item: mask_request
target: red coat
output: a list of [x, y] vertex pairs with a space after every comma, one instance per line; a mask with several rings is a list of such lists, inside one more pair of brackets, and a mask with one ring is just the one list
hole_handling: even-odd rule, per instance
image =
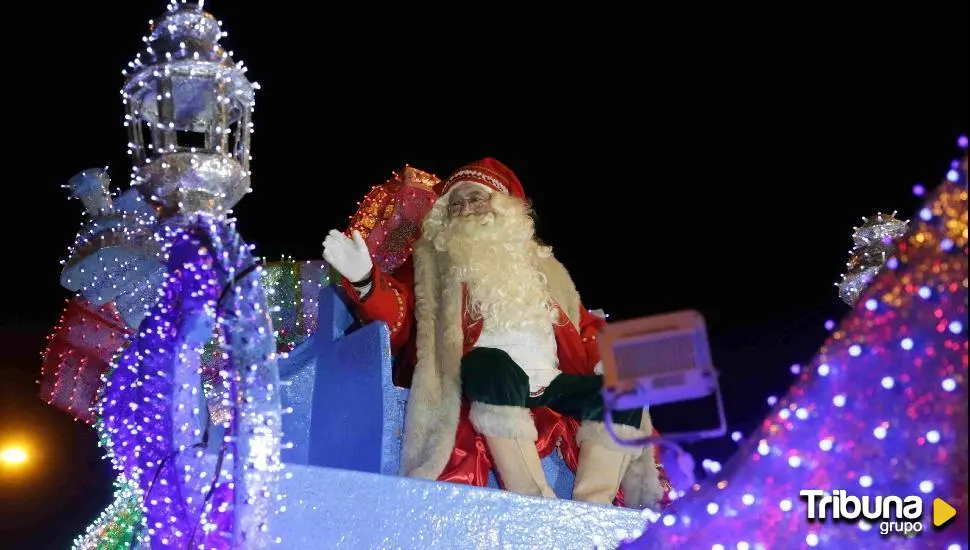
[[[374, 270], [373, 288], [368, 296], [363, 300], [358, 299], [350, 284], [344, 280], [343, 286], [354, 304], [358, 315], [364, 322], [383, 321], [389, 326], [392, 353], [395, 357], [394, 383], [403, 387], [409, 387], [416, 359], [414, 332], [415, 328], [413, 282], [413, 264], [409, 258], [392, 276], [383, 273], [378, 269]], [[564, 373], [591, 374], [600, 357], [596, 336], [605, 324], [604, 320], [580, 307], [579, 331], [572, 323], [554, 324], [554, 330], [557, 344], [559, 367]], [[473, 348], [481, 332], [484, 323], [467, 321], [468, 315], [464, 329], [464, 353]]]
[[[393, 374], [394, 384], [409, 388], [416, 361], [414, 301], [413, 283], [414, 277], [413, 265], [410, 259], [391, 276], [375, 268], [371, 292], [361, 301], [350, 284], [344, 279], [342, 284], [360, 319], [365, 322], [382, 321], [389, 326], [392, 353], [395, 357]], [[603, 319], [590, 313], [581, 305], [578, 327], [572, 323], [560, 323], [554, 325], [560, 371], [572, 374], [592, 374], [594, 366], [601, 360], [596, 336], [606, 323]], [[448, 463], [438, 480], [486, 486], [492, 462], [483, 437], [476, 433], [468, 418], [468, 403], [463, 400], [454, 450]], [[548, 456], [559, 445], [566, 464], [575, 472], [578, 461], [578, 448], [574, 441], [579, 422], [545, 407], [533, 409], [538, 435], [537, 447], [540, 457]], [[483, 324], [480, 320], [472, 323], [467, 315], [462, 316], [466, 320], [464, 328], [464, 353], [473, 348], [481, 332]], [[660, 465], [659, 452], [655, 458]]]

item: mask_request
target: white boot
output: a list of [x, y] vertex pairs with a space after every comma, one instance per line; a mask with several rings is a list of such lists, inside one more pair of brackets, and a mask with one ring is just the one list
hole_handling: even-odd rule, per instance
[[[602, 422], [583, 421], [576, 435], [576, 441], [580, 449], [572, 499], [585, 502], [608, 505], [612, 505], [620, 488], [624, 477], [632, 461], [643, 454], [643, 448], [619, 446], [610, 436]], [[615, 431], [624, 439], [644, 436], [641, 431], [629, 426], [614, 425]]]
[[468, 419], [479, 433], [484, 436], [496, 470], [504, 488], [509, 491], [525, 495], [557, 498], [554, 492], [548, 484], [542, 469], [535, 442], [538, 436], [530, 410], [520, 407], [490, 405], [477, 402], [472, 402]]
[[506, 490], [524, 495], [557, 498], [554, 492], [548, 484], [543, 471], [534, 441], [497, 437], [486, 437], [486, 442], [499, 477]]
[[618, 493], [622, 480], [631, 461], [631, 455], [627, 452], [616, 450], [597, 444], [592, 441], [586, 441], [580, 448], [578, 463], [572, 499], [578, 501], [608, 505], [612, 505]]

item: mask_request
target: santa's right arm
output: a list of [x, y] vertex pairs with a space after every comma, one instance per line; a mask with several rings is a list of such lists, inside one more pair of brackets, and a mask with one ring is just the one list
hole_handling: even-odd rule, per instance
[[343, 287], [354, 305], [355, 312], [361, 320], [366, 322], [383, 321], [389, 326], [392, 354], [396, 354], [406, 343], [410, 335], [414, 300], [411, 287], [383, 272], [373, 264], [369, 249], [358, 231], [354, 231], [351, 238], [333, 229], [325, 239], [323, 255], [326, 261], [341, 274]]
[[390, 331], [391, 353], [395, 355], [407, 342], [410, 337], [414, 299], [411, 287], [384, 273], [375, 266], [368, 277], [358, 283], [351, 283], [346, 277], [342, 277], [342, 285], [347, 295], [354, 305], [355, 311], [360, 319], [365, 322], [382, 321], [386, 323]]

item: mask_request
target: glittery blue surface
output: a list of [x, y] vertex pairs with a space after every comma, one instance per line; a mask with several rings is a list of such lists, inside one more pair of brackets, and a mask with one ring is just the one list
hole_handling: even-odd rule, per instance
[[281, 401], [284, 412], [282, 423], [284, 446], [281, 452], [282, 459], [285, 463], [308, 464], [308, 446], [311, 415], [311, 402], [313, 395], [313, 385], [318, 357], [312, 353], [313, 337], [302, 343], [285, 358], [278, 361], [282, 383]]
[[403, 432], [405, 411], [409, 392], [407, 389], [394, 386], [389, 382], [390, 376], [390, 370], [384, 373], [384, 377], [389, 383], [384, 385], [383, 392], [384, 419], [381, 433], [382, 437], [382, 457], [380, 474], [397, 475], [400, 469], [400, 455], [403, 443]]
[[361, 549], [390, 548], [420, 549], [509, 548], [590, 550], [597, 546], [614, 549], [622, 539], [641, 534], [646, 522], [640, 512], [631, 509], [525, 496], [499, 490], [318, 467], [287, 465], [281, 488], [286, 495], [286, 511], [273, 518], [271, 531], [281, 538], [281, 547], [290, 550], [333, 548]]

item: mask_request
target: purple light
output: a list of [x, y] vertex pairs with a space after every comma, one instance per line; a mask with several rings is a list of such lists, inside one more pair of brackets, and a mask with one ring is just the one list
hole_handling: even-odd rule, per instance
[[922, 286], [918, 291], [918, 295], [923, 299], [928, 299], [931, 297], [932, 293], [930, 288], [926, 286]]
[[[102, 408], [105, 425], [113, 443], [114, 458], [128, 472], [144, 472], [132, 476], [155, 504], [146, 508], [145, 520], [156, 528], [154, 538], [175, 540], [176, 533], [191, 533], [193, 522], [185, 508], [182, 492], [194, 490], [190, 485], [185, 484], [174, 460], [164, 460], [173, 450], [191, 443], [191, 431], [183, 434], [180, 426], [201, 427], [189, 408], [176, 409], [177, 389], [182, 384], [199, 383], [198, 374], [189, 375], [179, 361], [171, 359], [178, 356], [183, 343], [191, 349], [202, 345], [212, 334], [214, 318], [205, 313], [207, 304], [215, 304], [219, 295], [218, 285], [207, 285], [199, 274], [212, 268], [215, 261], [211, 254], [199, 255], [200, 244], [192, 240], [188, 232], [180, 231], [182, 238], [176, 239], [170, 251], [169, 269], [186, 273], [183, 277], [171, 277], [166, 285], [164, 296], [119, 361], [106, 388]], [[232, 533], [232, 512], [218, 508], [219, 504], [233, 500], [229, 485], [218, 485], [213, 500], [213, 509], [208, 518], [216, 529], [209, 534], [200, 531], [194, 540], [218, 547], [216, 540], [224, 533]], [[179, 457], [188, 471], [204, 471], [201, 462], [193, 459], [186, 453]], [[152, 422], [146, 412], [168, 405], [172, 412]], [[128, 388], [141, 377], [138, 395], [144, 396], [144, 402], [137, 401]], [[187, 327], [168, 337], [168, 326]], [[146, 373], [164, 373], [166, 376], [145, 376]], [[156, 475], [160, 483], [152, 482]]]
[[962, 135], [958, 137], [957, 143], [958, 147], [962, 149], [966, 149], [968, 146], [968, 139], [966, 135]]
[[932, 216], [932, 212], [929, 208], [925, 208], [925, 207], [920, 210], [919, 215], [920, 219], [927, 222], [931, 220], [933, 215]]
[[798, 375], [801, 371], [801, 366], [798, 364], [792, 364], [790, 368], [790, 372], [795, 375]]
[[[234, 297], [235, 317], [218, 306], [221, 288], [233, 270], [239, 273], [254, 261], [231, 225], [200, 223], [165, 232], [167, 261], [171, 275], [163, 286], [162, 297], [120, 358], [106, 385], [102, 402], [103, 433], [111, 440], [112, 461], [146, 492], [144, 520], [151, 528], [152, 547], [180, 539], [178, 544], [226, 550], [236, 546], [235, 531], [248, 540], [267, 530], [258, 524], [264, 505], [239, 502], [237, 495], [258, 490], [266, 500], [273, 493], [273, 477], [263, 475], [255, 462], [273, 463], [279, 455], [273, 443], [250, 442], [241, 437], [224, 451], [233, 466], [214, 472], [203, 461], [203, 453], [195, 448], [202, 425], [197, 415], [198, 395], [181, 390], [201, 385], [199, 370], [191, 367], [190, 350], [200, 349], [212, 336], [216, 323], [226, 322], [229, 364], [252, 365], [267, 377], [239, 383], [236, 411], [230, 418], [226, 433], [254, 433], [255, 426], [249, 419], [261, 416], [273, 422], [276, 404], [267, 398], [276, 375], [271, 326], [264, 314], [265, 300], [262, 284], [240, 285]], [[205, 521], [199, 526], [198, 509], [192, 507], [204, 497], [208, 501]], [[221, 481], [212, 486], [200, 476], [207, 471]], [[269, 403], [257, 412], [244, 410], [252, 403]], [[253, 525], [259, 532], [247, 533], [245, 525]], [[247, 468], [249, 478], [238, 475]]]
[[778, 403], [778, 398], [775, 396], [770, 396], [767, 398], [767, 402], [769, 406], [773, 406]]
[[708, 459], [704, 459], [702, 462], [702, 467], [707, 471], [711, 473], [716, 474], [721, 471], [721, 464], [716, 461]]
[[915, 196], [923, 196], [925, 193], [925, 189], [923, 185], [918, 183], [913, 186], [913, 187], [912, 191]]
[[890, 270], [894, 270], [898, 268], [899, 264], [899, 260], [895, 257], [892, 257], [887, 260], [887, 266]]
[[959, 173], [955, 170], [951, 170], [949, 171], [948, 171], [946, 176], [949, 181], [952, 182], [957, 182], [959, 179]]
[[831, 320], [827, 320], [824, 325], [824, 328], [829, 331], [833, 330], [835, 326], [835, 322]]
[[941, 241], [940, 245], [941, 249], [945, 251], [949, 251], [953, 248], [954, 244], [954, 243], [951, 239], [947, 238], [946, 238]]

